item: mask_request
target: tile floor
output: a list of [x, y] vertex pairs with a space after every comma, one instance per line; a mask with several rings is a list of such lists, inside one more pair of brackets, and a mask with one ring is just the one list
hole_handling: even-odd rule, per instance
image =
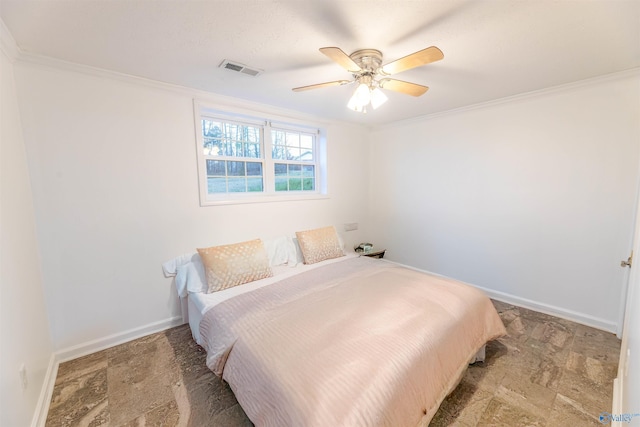
[[[430, 426], [602, 426], [597, 419], [602, 411], [611, 412], [613, 380], [616, 376], [620, 342], [614, 335], [562, 319], [494, 301], [508, 332], [507, 336], [487, 344], [487, 361], [470, 366], [459, 387], [444, 401]], [[47, 427], [78, 426], [98, 427], [177, 426], [252, 426], [228, 386], [205, 368], [205, 352], [192, 340], [188, 326], [184, 325], [61, 364], [59, 368], [47, 420]]]

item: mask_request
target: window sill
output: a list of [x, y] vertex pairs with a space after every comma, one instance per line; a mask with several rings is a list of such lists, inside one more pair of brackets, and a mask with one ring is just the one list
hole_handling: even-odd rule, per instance
[[249, 196], [247, 197], [229, 198], [217, 200], [213, 199], [201, 201], [200, 206], [205, 207], [226, 205], [263, 203], [280, 202], [297, 201], [314, 200], [327, 199], [330, 197], [326, 194], [315, 193], [311, 194], [280, 195], [264, 195], [253, 197]]

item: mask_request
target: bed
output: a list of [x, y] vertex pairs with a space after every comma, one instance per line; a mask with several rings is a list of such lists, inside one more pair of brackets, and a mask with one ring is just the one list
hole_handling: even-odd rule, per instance
[[[427, 426], [444, 399], [457, 385], [470, 362], [474, 362], [488, 341], [504, 335], [505, 329], [490, 300], [476, 288], [450, 279], [417, 271], [388, 261], [350, 255], [330, 258], [308, 264], [300, 264], [299, 246], [295, 264], [289, 254], [284, 265], [270, 265], [270, 276], [214, 292], [203, 292], [205, 284], [193, 284], [195, 278], [204, 279], [195, 254], [172, 261], [177, 268], [176, 283], [181, 294], [187, 297], [189, 321], [194, 338], [207, 352], [207, 366], [228, 383], [248, 417], [256, 426]], [[164, 270], [171, 272], [171, 265]]]

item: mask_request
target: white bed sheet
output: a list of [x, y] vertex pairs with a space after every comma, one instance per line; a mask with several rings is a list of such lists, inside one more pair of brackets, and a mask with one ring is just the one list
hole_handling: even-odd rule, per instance
[[202, 345], [199, 329], [200, 329], [200, 323], [204, 315], [209, 309], [226, 300], [233, 297], [277, 282], [281, 280], [306, 271], [354, 257], [358, 257], [361, 255], [354, 253], [348, 253], [343, 257], [336, 258], [309, 265], [303, 264], [299, 264], [293, 268], [284, 265], [282, 266], [272, 267], [273, 276], [216, 292], [210, 293], [188, 293], [188, 319], [194, 340], [200, 345]]

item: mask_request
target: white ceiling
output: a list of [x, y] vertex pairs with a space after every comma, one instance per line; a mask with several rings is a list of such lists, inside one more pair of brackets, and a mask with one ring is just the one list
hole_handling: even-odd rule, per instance
[[[443, 111], [633, 68], [640, 67], [640, 0], [435, 0], [368, 0], [364, 1], [242, 0], [179, 1], [145, 0], [0, 0], [0, 15], [22, 51], [295, 110], [323, 117], [365, 124], [380, 124]], [[294, 93], [290, 88], [322, 82], [351, 78], [349, 74], [318, 51], [319, 47], [338, 46], [348, 53], [361, 48], [375, 48], [383, 51], [385, 63], [432, 45], [439, 47], [444, 53], [444, 60], [398, 74], [393, 77], [429, 86], [430, 91], [418, 98], [388, 91], [389, 103], [365, 115], [346, 109], [346, 102], [355, 88], [351, 85]], [[257, 78], [218, 68], [224, 58], [265, 70]]]

